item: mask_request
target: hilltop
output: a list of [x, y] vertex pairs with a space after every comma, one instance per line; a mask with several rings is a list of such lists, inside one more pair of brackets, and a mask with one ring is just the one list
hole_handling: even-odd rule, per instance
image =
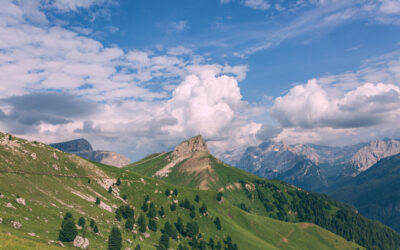
[[64, 142], [50, 144], [50, 146], [58, 149], [65, 152], [77, 155], [86, 159], [97, 162], [117, 167], [122, 167], [130, 163], [130, 160], [126, 157], [120, 154], [114, 152], [101, 150], [93, 150], [92, 146], [89, 141], [83, 138]]

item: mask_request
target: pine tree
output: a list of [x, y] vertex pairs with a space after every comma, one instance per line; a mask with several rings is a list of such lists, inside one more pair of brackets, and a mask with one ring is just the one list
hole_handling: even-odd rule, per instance
[[96, 203], [95, 201], [96, 205], [98, 205], [100, 204], [100, 198], [98, 197], [96, 197]]
[[218, 216], [214, 222], [218, 230], [221, 230], [222, 227], [221, 226], [220, 220]]
[[122, 218], [121, 213], [121, 208], [117, 208], [115, 212], [115, 217], [117, 221], [121, 221]]
[[214, 250], [215, 246], [215, 244], [213, 238], [210, 237], [208, 245], [211, 250]]
[[63, 242], [71, 242], [74, 240], [78, 233], [76, 228], [75, 225], [74, 221], [72, 217], [72, 214], [68, 213], [65, 216], [61, 226], [61, 230], [59, 232], [59, 240]]
[[97, 225], [94, 225], [93, 231], [94, 233], [98, 233], [99, 231], [99, 230]]
[[168, 189], [166, 189], [165, 194], [166, 196], [170, 196], [170, 190]]
[[134, 250], [141, 250], [141, 248], [139, 244], [135, 246], [137, 247], [134, 248]]
[[199, 231], [199, 227], [197, 223], [195, 222], [188, 222], [186, 226], [186, 232], [187, 236], [191, 237], [192, 238], [196, 237], [198, 235]]
[[189, 214], [191, 218], [194, 218], [196, 215], [195, 210], [191, 210], [190, 214]]
[[222, 249], [222, 245], [220, 241], [219, 240], [215, 247], [216, 250], [221, 250]]
[[108, 244], [108, 250], [120, 250], [122, 247], [122, 236], [120, 231], [117, 227], [113, 227], [109, 237]]
[[139, 231], [142, 233], [146, 232], [146, 220], [144, 215], [142, 213], [139, 217], [138, 222], [139, 227]]
[[118, 186], [122, 185], [121, 184], [121, 182], [120, 178], [118, 178], [116, 184]]
[[126, 220], [125, 227], [126, 230], [131, 231], [133, 229], [133, 225], [134, 223], [132, 218], [130, 218]]
[[147, 214], [148, 218], [154, 218], [156, 216], [156, 212], [153, 202], [152, 204], [151, 202], [150, 207]]
[[203, 203], [202, 207], [200, 208], [199, 209], [200, 213], [202, 214], [206, 214], [207, 212], [207, 206]]
[[221, 201], [223, 196], [223, 193], [221, 192], [219, 192], [216, 199], [218, 200], [216, 201]]
[[153, 219], [149, 219], [149, 225], [148, 225], [150, 230], [151, 230], [155, 232], [157, 231], [157, 222]]
[[148, 205], [147, 201], [144, 201], [144, 202], [141, 208], [143, 212], [147, 212], [148, 210]]
[[173, 228], [171, 224], [167, 221], [164, 225], [164, 227], [162, 231], [165, 234], [169, 236], [174, 239], [177, 239], [177, 232], [175, 228]]
[[111, 186], [110, 186], [108, 190], [108, 193], [112, 193], [113, 190]]
[[171, 211], [176, 211], [177, 205], [176, 207], [176, 203], [172, 203], [170, 207]]
[[176, 197], [178, 194], [178, 190], [176, 189], [174, 189], [173, 193]]
[[95, 222], [92, 218], [90, 221], [90, 226], [92, 229], [95, 225]]
[[183, 222], [181, 218], [179, 217], [178, 216], [177, 223], [176, 221], [175, 226], [178, 232], [183, 236], [185, 236], [185, 230]]
[[199, 245], [199, 249], [202, 250], [207, 250], [207, 243], [203, 240], [201, 240]]
[[162, 234], [162, 236], [160, 238], [159, 243], [159, 247], [161, 246], [164, 248], [157, 248], [160, 249], [168, 249], [169, 245], [169, 236], [166, 234]]
[[85, 219], [82, 217], [80, 217], [78, 221], [78, 225], [82, 227], [84, 227], [85, 223]]
[[200, 197], [197, 193], [194, 200], [198, 203], [200, 201]]
[[165, 213], [164, 209], [161, 205], [161, 207], [158, 213], [159, 213], [160, 217], [163, 217]]

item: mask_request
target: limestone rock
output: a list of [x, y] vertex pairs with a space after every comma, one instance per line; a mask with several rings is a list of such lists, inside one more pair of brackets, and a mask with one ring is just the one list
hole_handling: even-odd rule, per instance
[[16, 201], [17, 203], [22, 205], [26, 206], [26, 204], [25, 199], [20, 197], [21, 198], [17, 198]]
[[143, 232], [143, 235], [146, 239], [150, 237], [150, 233], [145, 232], [144, 234]]
[[83, 249], [87, 249], [89, 245], [89, 240], [87, 238], [83, 238], [83, 237], [78, 235], [78, 237], [77, 235], [73, 242], [73, 246], [79, 248]]
[[189, 157], [192, 153], [197, 152], [208, 152], [207, 144], [205, 142], [202, 136], [198, 135], [187, 140], [182, 143], [175, 148], [172, 154], [174, 158]]
[[12, 221], [11, 223], [14, 228], [16, 229], [20, 229], [22, 226], [22, 224], [21, 223], [16, 221]]

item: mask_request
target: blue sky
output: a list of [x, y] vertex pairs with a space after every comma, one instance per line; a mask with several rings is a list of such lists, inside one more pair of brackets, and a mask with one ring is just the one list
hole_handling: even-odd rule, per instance
[[208, 140], [213, 153], [227, 159], [237, 158], [246, 147], [271, 139], [294, 143], [313, 143], [333, 145], [344, 145], [386, 137], [400, 138], [400, 0], [350, 0], [346, 1], [324, 0], [212, 0], [196, 1], [192, 0], [170, 1], [46, 0], [16, 1], [6, 0], [0, 14], [0, 96], [0, 129], [30, 139], [53, 142], [84, 137], [90, 140], [96, 148], [115, 150], [136, 159], [155, 151], [170, 150], [177, 142], [201, 132]]

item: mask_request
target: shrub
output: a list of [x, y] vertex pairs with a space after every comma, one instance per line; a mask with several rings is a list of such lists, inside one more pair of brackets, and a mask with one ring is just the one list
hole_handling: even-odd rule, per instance
[[82, 227], [84, 227], [85, 223], [85, 219], [82, 217], [80, 217], [78, 221], [78, 225]]
[[118, 178], [116, 184], [118, 186], [122, 185], [121, 184], [121, 182], [120, 178]]
[[71, 242], [74, 240], [78, 233], [73, 219], [72, 214], [67, 212], [65, 216], [61, 226], [61, 230], [59, 232], [59, 240], [63, 242]]
[[113, 190], [111, 186], [110, 186], [108, 190], [108, 193], [112, 193]]
[[194, 200], [198, 203], [200, 201], [200, 197], [197, 193]]
[[100, 198], [98, 197], [96, 197], [96, 203], [95, 201], [96, 205], [98, 205], [100, 204]]

